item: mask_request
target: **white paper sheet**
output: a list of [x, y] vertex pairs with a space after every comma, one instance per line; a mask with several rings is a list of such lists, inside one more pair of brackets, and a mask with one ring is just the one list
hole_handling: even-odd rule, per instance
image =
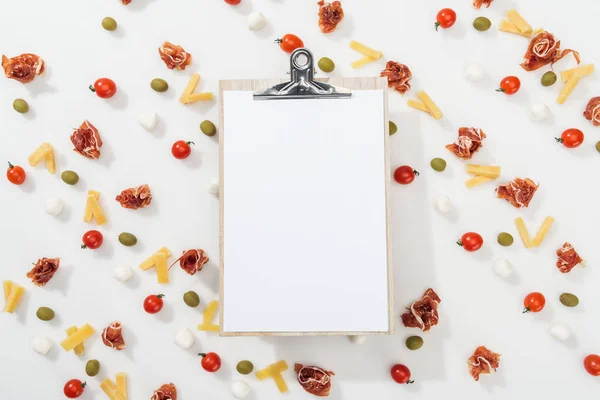
[[386, 234], [384, 92], [374, 91], [355, 91], [350, 100], [309, 100], [253, 101], [251, 91], [228, 91], [224, 93], [224, 176], [223, 180], [224, 200], [224, 332], [328, 332], [332, 331], [375, 332], [388, 331], [388, 282]]

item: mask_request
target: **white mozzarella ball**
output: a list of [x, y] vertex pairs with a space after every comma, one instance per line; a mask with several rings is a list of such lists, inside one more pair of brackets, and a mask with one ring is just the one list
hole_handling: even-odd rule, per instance
[[45, 205], [45, 211], [49, 214], [53, 216], [58, 216], [63, 210], [63, 208], [64, 204], [62, 200], [58, 198], [48, 198]]
[[237, 399], [242, 399], [246, 398], [249, 393], [251, 388], [250, 387], [245, 381], [237, 380], [238, 381], [233, 381], [230, 386], [233, 396]]
[[564, 341], [568, 339], [571, 335], [571, 331], [569, 327], [569, 326], [564, 323], [560, 322], [555, 322], [550, 325], [549, 329], [549, 333], [555, 338], [561, 341]]
[[349, 340], [354, 344], [358, 344], [358, 345], [362, 344], [366, 341], [367, 337], [362, 335], [351, 335], [353, 336], [348, 336]]
[[118, 266], [113, 270], [113, 274], [114, 278], [122, 282], [124, 282], [131, 278], [133, 274], [132, 269], [126, 266]]
[[189, 329], [185, 328], [178, 332], [175, 338], [175, 342], [180, 348], [184, 349], [188, 349], [193, 345], [194, 341], [194, 335]]
[[33, 350], [42, 355], [46, 355], [48, 353], [52, 346], [52, 342], [48, 338], [44, 337], [34, 337], [31, 344]]
[[451, 211], [452, 205], [449, 198], [446, 196], [442, 196], [434, 200], [434, 206], [436, 210], [442, 214], [447, 214]]
[[539, 103], [541, 104], [535, 104], [530, 107], [529, 112], [531, 119], [535, 121], [540, 121], [549, 118], [551, 114], [549, 107], [544, 104]]
[[219, 181], [215, 179], [209, 185], [208, 189], [209, 193], [216, 195], [218, 195], [220, 187], [219, 186]]
[[139, 118], [139, 122], [142, 127], [148, 131], [152, 131], [156, 126], [158, 122], [158, 117], [156, 113], [154, 112], [148, 112], [150, 113], [146, 113], [140, 114]]
[[504, 259], [501, 259], [494, 262], [493, 267], [494, 272], [499, 276], [503, 278], [506, 278], [511, 275], [512, 271], [512, 266], [509, 261], [508, 261]]
[[248, 20], [248, 26], [249, 30], [253, 31], [257, 31], [263, 29], [267, 23], [266, 19], [262, 13], [258, 12], [254, 12], [249, 15]]
[[475, 64], [471, 64], [466, 68], [465, 73], [465, 77], [469, 80], [473, 82], [478, 82], [482, 80], [485, 74], [485, 72], [482, 66], [478, 64], [474, 63]]

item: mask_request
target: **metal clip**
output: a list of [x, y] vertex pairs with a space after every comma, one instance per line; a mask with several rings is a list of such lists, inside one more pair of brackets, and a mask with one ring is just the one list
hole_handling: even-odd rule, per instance
[[312, 54], [307, 48], [301, 48], [296, 50], [291, 54], [290, 61], [290, 69], [291, 81], [286, 83], [279, 84], [263, 91], [255, 92], [253, 96], [254, 100], [302, 99], [341, 98], [351, 98], [351, 92], [346, 89], [333, 86], [325, 83], [314, 81], [314, 59]]

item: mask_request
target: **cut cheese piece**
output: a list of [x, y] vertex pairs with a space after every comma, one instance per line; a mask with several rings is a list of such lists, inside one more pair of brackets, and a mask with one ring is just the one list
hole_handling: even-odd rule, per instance
[[99, 203], [100, 192], [89, 190], [88, 193], [85, 210], [84, 211], [84, 216], [83, 218], [84, 222], [90, 223], [94, 217], [98, 225], [102, 225], [107, 222], [106, 217]]
[[517, 26], [511, 22], [506, 20], [502, 20], [500, 24], [498, 30], [519, 35], [529, 38], [532, 36], [531, 33], [525, 33], [521, 32]]
[[167, 256], [163, 253], [158, 253], [155, 259], [156, 263], [156, 267], [157, 279], [159, 284], [165, 284], [169, 282], [168, 275], [168, 271]]
[[588, 64], [584, 65], [581, 65], [577, 67], [570, 69], [562, 71], [560, 74], [562, 82], [565, 83], [569, 81], [575, 74], [580, 75], [580, 77], [584, 77], [589, 75], [594, 72], [594, 64]]
[[493, 180], [493, 178], [491, 178], [483, 176], [477, 176], [475, 177], [470, 179], [465, 182], [467, 188], [471, 188], [485, 183], [489, 182]]
[[9, 294], [5, 301], [5, 305], [3, 309], [4, 312], [13, 313], [20, 301], [24, 293], [25, 289], [18, 285], [12, 283]]
[[375, 50], [353, 40], [350, 43], [350, 47], [354, 50], [364, 55], [376, 60], [382, 58], [384, 54], [380, 51]]
[[490, 178], [495, 179], [499, 177], [501, 172], [501, 167], [497, 166], [486, 166], [471, 164], [467, 164], [467, 173], [473, 175], [486, 177]]
[[208, 101], [213, 100], [213, 93], [211, 92], [206, 92], [202, 93], [192, 94], [187, 95], [183, 95], [180, 99], [180, 101], [184, 104], [188, 104], [193, 102], [202, 101]]
[[287, 392], [288, 388], [286, 383], [281, 374], [284, 371], [288, 369], [288, 365], [286, 361], [283, 360], [276, 363], [272, 364], [265, 368], [256, 372], [256, 377], [260, 380], [264, 380], [268, 378], [272, 378], [275, 382], [278, 388], [281, 393]]
[[573, 74], [563, 87], [557, 99], [557, 103], [560, 104], [564, 104], [566, 100], [570, 95], [579, 82], [581, 78], [581, 75], [577, 74]]
[[100, 387], [106, 395], [110, 400], [128, 400], [124, 397], [119, 393], [118, 388], [113, 381], [111, 381], [108, 377], [101, 382]]
[[[78, 355], [78, 356], [83, 354], [85, 349], [83, 343], [82, 343], [78, 345], [73, 349], [75, 354]], [[73, 334], [78, 330], [76, 326], [73, 326], [66, 329], [66, 333], [68, 337], [69, 336]]]
[[199, 324], [197, 328], [201, 331], [216, 332], [220, 332], [220, 327], [221, 326], [210, 323], [202, 323], [204, 324]]
[[533, 240], [533, 246], [537, 247], [541, 245], [547, 234], [551, 228], [554, 222], [555, 221], [553, 217], [549, 216], [547, 217], [546, 217], [536, 235]]
[[185, 104], [189, 103], [189, 101], [187, 101], [188, 96], [192, 94], [200, 80], [200, 75], [195, 73], [194, 72], [190, 78], [180, 98], [180, 103]]
[[171, 257], [171, 253], [169, 249], [166, 247], [162, 247], [162, 248], [140, 264], [140, 269], [145, 270], [149, 269], [155, 266], [156, 266], [156, 257], [159, 253], [160, 254], [164, 255], [167, 259]]
[[531, 248], [533, 247], [533, 243], [526, 227], [522, 218], [520, 217], [519, 217], [515, 219], [515, 224], [522, 240], [526, 248]]
[[52, 151], [48, 153], [45, 159], [46, 168], [51, 174], [55, 174], [56, 170], [56, 164], [54, 150], [52, 150]]
[[86, 206], [84, 212], [84, 222], [91, 222], [93, 215], [91, 207], [89, 201], [89, 196], [90, 196], [94, 197], [97, 201], [99, 199], [100, 193], [96, 191], [90, 190], [88, 192], [88, 201], [86, 202]]
[[67, 351], [74, 349], [77, 345], [81, 344], [95, 333], [94, 329], [88, 324], [86, 324], [72, 334], [69, 335], [60, 345]]
[[431, 114], [433, 118], [437, 120], [442, 118], [443, 115], [439, 108], [432, 100], [425, 91], [420, 91], [417, 95], [427, 108]]
[[362, 58], [351, 63], [351, 67], [354, 69], [356, 69], [362, 67], [367, 64], [371, 63], [372, 62], [377, 60], [373, 58], [368, 56], [366, 56]]
[[31, 167], [38, 165], [43, 159], [46, 163], [46, 167], [49, 172], [53, 174], [56, 172], [56, 166], [55, 161], [54, 150], [52, 146], [48, 143], [43, 143], [28, 157], [28, 161]]
[[8, 280], [3, 282], [4, 296], [6, 302], [14, 285], [14, 284], [12, 281]]
[[507, 17], [509, 20], [511, 22], [518, 28], [520, 32], [524, 33], [528, 33], [531, 34], [532, 32], [532, 27], [516, 10], [512, 9], [507, 12]]
[[407, 102], [408, 106], [425, 112], [430, 113], [429, 109], [427, 108], [423, 102], [414, 100], [408, 100]]
[[219, 302], [215, 300], [211, 301], [210, 301], [208, 305], [203, 312], [203, 321], [206, 325], [212, 322], [216, 313], [218, 309]]
[[127, 400], [127, 376], [126, 374], [121, 372], [115, 375], [117, 391], [119, 395], [121, 395], [124, 400]]

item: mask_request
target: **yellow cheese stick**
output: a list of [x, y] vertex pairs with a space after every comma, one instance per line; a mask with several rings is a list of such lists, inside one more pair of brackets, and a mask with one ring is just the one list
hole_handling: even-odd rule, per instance
[[516, 25], [515, 25], [511, 22], [510, 21], [502, 20], [500, 24], [498, 30], [519, 35], [529, 38], [531, 37], [531, 33], [524, 33], [519, 30]]
[[555, 221], [553, 217], [549, 216], [548, 215], [543, 222], [542, 226], [541, 226], [533, 240], [533, 245], [536, 247], [540, 246]]
[[25, 291], [23, 287], [13, 284], [11, 290], [7, 299], [6, 300], [5, 305], [3, 309], [4, 312], [13, 313], [20, 301]]
[[203, 312], [203, 321], [206, 325], [207, 324], [212, 322], [216, 313], [217, 312], [219, 303], [215, 300], [211, 300], [208, 305]]
[[12, 281], [8, 280], [3, 282], [4, 296], [6, 302], [14, 285], [14, 284]]
[[156, 270], [158, 282], [160, 284], [165, 284], [169, 282], [168, 275], [168, 269], [167, 258], [164, 253], [159, 253], [155, 255], [156, 266]]
[[467, 188], [470, 188], [489, 182], [493, 180], [493, 178], [491, 178], [483, 176], [477, 176], [475, 177], [470, 179], [465, 182]]
[[[74, 350], [73, 348], [75, 354], [79, 356], [83, 354], [85, 350], [83, 343], [78, 344], [80, 345], [75, 346]], [[78, 330], [76, 326], [72, 326], [65, 330], [68, 337], [69, 336], [73, 334]]]
[[84, 222], [91, 222], [93, 215], [91, 207], [89, 200], [89, 196], [90, 196], [94, 197], [97, 201], [99, 199], [100, 193], [95, 191], [89, 190], [88, 193], [88, 197], [86, 202], [86, 206], [84, 212], [84, 216], [83, 218]]
[[[90, 212], [98, 225], [104, 225], [107, 221], [106, 217], [103, 210], [100, 205], [98, 199], [92, 195], [88, 195], [88, 198], [84, 218], [90, 214]], [[84, 222], [91, 222], [91, 217], [88, 221]], [[89, 211], [88, 209], [89, 206]]]
[[52, 151], [48, 153], [45, 159], [46, 167], [48, 171], [53, 175], [56, 171], [56, 164], [54, 150], [52, 150]]
[[171, 257], [171, 253], [169, 249], [167, 247], [163, 247], [155, 253], [140, 264], [140, 269], [145, 270], [149, 269], [155, 266], [156, 264], [156, 257], [158, 254], [162, 254], [167, 258]]
[[511, 23], [512, 22], [522, 33], [530, 33], [532, 32], [532, 28], [530, 25], [516, 10], [512, 9], [507, 12], [507, 17]]
[[108, 377], [101, 382], [100, 387], [106, 395], [110, 400], [128, 400], [122, 396], [119, 392], [117, 387]]
[[190, 77], [190, 78], [183, 92], [182, 97], [185, 96], [190, 95], [195, 89], [200, 80], [200, 75], [195, 73]]
[[501, 172], [501, 167], [497, 166], [486, 166], [470, 164], [467, 164], [467, 173], [473, 175], [486, 177], [490, 178], [495, 179], [499, 177]]
[[364, 55], [376, 60], [381, 58], [384, 54], [380, 51], [377, 51], [362, 44], [353, 40], [350, 43], [350, 47], [354, 50]]
[[199, 326], [196, 328], [201, 331], [216, 332], [220, 332], [220, 326], [210, 323], [209, 324], [205, 323], [197, 325]]
[[515, 219], [515, 224], [522, 240], [526, 248], [531, 248], [533, 247], [533, 243], [529, 234], [522, 218], [520, 217], [519, 217]]
[[420, 91], [417, 95], [419, 98], [425, 105], [431, 114], [433, 118], [437, 120], [442, 118], [443, 115], [439, 108], [432, 100], [427, 94], [425, 91]]
[[286, 361], [283, 360], [276, 363], [272, 364], [265, 368], [261, 370], [256, 372], [256, 375], [259, 380], [264, 380], [270, 377], [274, 380], [278, 388], [281, 393], [287, 392], [288, 388], [286, 383], [281, 374], [281, 373], [289, 368]]
[[115, 375], [116, 381], [117, 393], [121, 395], [124, 400], [127, 400], [128, 396], [127, 395], [127, 376], [126, 374], [121, 372], [122, 373], [118, 373]]
[[574, 74], [566, 83], [561, 90], [561, 91], [557, 99], [557, 103], [560, 104], [564, 104], [566, 100], [570, 95], [579, 82], [582, 76], [578, 74]]
[[53, 147], [48, 143], [42, 143], [28, 158], [29, 165], [33, 167], [37, 165], [43, 160], [45, 160], [48, 155], [53, 152]]
[[354, 70], [355, 69], [362, 67], [367, 64], [371, 63], [372, 62], [377, 60], [368, 56], [366, 56], [362, 58], [351, 63], [351, 66]]
[[408, 100], [407, 102], [408, 106], [426, 112], [430, 114], [430, 112], [423, 102], [414, 100]]
[[67, 351], [74, 349], [77, 345], [81, 344], [95, 333], [94, 329], [88, 324], [86, 324], [83, 326], [74, 333], [68, 336], [60, 345]]
[[562, 71], [560, 74], [562, 82], [565, 83], [569, 81], [575, 74], [579, 75], [583, 77], [587, 76], [594, 72], [594, 64], [587, 64], [585, 65], [581, 65], [577, 67], [570, 69]]
[[202, 101], [208, 101], [213, 100], [213, 93], [211, 92], [206, 92], [202, 93], [192, 94], [181, 96], [180, 101], [184, 104], [188, 104], [193, 102]]

